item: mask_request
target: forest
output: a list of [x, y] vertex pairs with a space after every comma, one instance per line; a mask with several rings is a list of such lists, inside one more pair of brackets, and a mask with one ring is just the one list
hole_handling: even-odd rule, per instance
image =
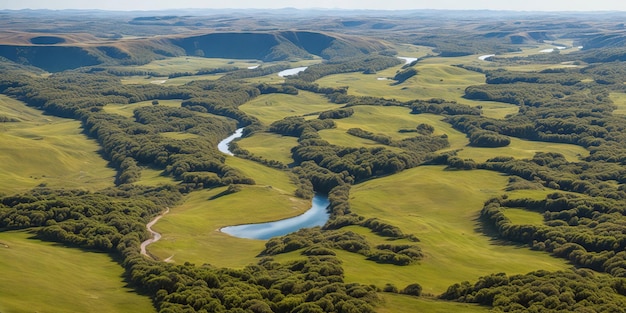
[[[247, 18], [212, 16], [129, 17], [96, 13], [86, 25], [69, 12], [65, 17], [43, 15], [42, 21], [55, 21], [43, 37], [43, 24], [26, 27], [27, 12], [7, 12], [3, 26], [31, 40], [0, 34], [0, 127], [6, 158], [21, 160], [18, 168], [3, 167], [2, 179], [17, 186], [0, 191], [0, 236], [28, 232], [30, 240], [58, 243], [58, 248], [103, 253], [113, 259], [133, 292], [150, 300], [149, 312], [410, 312], [417, 311], [572, 312], [626, 312], [626, 42], [621, 13], [565, 15], [582, 23], [579, 27], [549, 15], [502, 15], [498, 21], [484, 21], [484, 12], [475, 12], [462, 24], [452, 14], [420, 19], [424, 12], [408, 12], [409, 16], [308, 15], [297, 22], [277, 13]], [[226, 203], [229, 214], [220, 227], [256, 213], [238, 211], [243, 200], [264, 207], [267, 198], [243, 198], [248, 193], [286, 196], [290, 215], [295, 215], [298, 201], [309, 202], [317, 193], [329, 197], [328, 220], [322, 227], [306, 228], [260, 242], [196, 236], [193, 240], [236, 242], [260, 247], [251, 261], [242, 256], [233, 267], [212, 264], [219, 256], [200, 252], [200, 264], [171, 253], [174, 261], [165, 260], [162, 250], [191, 250], [170, 232], [183, 214], [190, 227], [214, 225], [200, 217]], [[83, 140], [92, 140], [113, 177], [104, 177], [108, 186], [65, 186], [31, 169], [43, 166], [25, 157], [18, 137], [45, 144], [62, 128], [52, 121], [75, 121]], [[490, 251], [513, 248], [536, 264], [507, 270], [508, 255], [496, 269], [476, 269], [465, 238], [449, 243], [429, 228], [458, 216], [466, 224], [449, 226], [486, 243]], [[441, 184], [448, 175], [452, 178], [444, 198], [463, 201], [464, 191], [479, 187], [460, 208], [436, 199], [439, 191], [417, 190], [413, 184]], [[159, 216], [167, 239], [141, 253], [142, 242], [154, 236], [145, 225]], [[218, 151], [218, 143], [241, 127], [244, 137], [229, 145], [234, 157]], [[439, 206], [452, 213], [429, 224], [428, 207]], [[74, 160], [69, 153], [44, 167], [63, 167]], [[28, 137], [29, 127], [51, 126], [46, 135]], [[20, 311], [6, 300], [0, 296], [0, 312]], [[262, 209], [259, 214], [278, 220], [279, 208]], [[305, 69], [296, 75], [279, 76], [280, 71], [301, 66]], [[201, 213], [190, 213], [194, 197], [202, 198]], [[0, 237], [0, 257], [14, 244]], [[378, 193], [390, 179], [395, 196]], [[442, 262], [436, 245], [450, 244]], [[460, 268], [442, 281], [442, 268]], [[226, 23], [230, 31], [211, 33], [210, 29]], [[440, 169], [440, 178], [418, 171]], [[488, 190], [496, 180], [505, 182], [494, 191]], [[0, 261], [0, 273], [13, 269]], [[230, 246], [235, 259], [242, 247]], [[417, 56], [404, 64], [403, 55]], [[81, 263], [72, 270], [80, 277]], [[71, 305], [58, 310], [81, 310]], [[40, 51], [55, 48], [47, 57]]]

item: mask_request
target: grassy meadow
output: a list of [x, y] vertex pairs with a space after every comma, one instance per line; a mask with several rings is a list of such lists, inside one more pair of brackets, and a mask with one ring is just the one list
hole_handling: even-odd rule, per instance
[[32, 235], [25, 231], [12, 231], [8, 232], [0, 232], [0, 299], [0, 312], [109, 312], [156, 312], [149, 297], [139, 295], [131, 288], [127, 286], [123, 279], [123, 268], [108, 255], [104, 253], [89, 252], [35, 239], [31, 239]]
[[[114, 114], [118, 114], [129, 118], [134, 116], [134, 110], [140, 107], [147, 106], [153, 106], [152, 101], [144, 101], [140, 102], [126, 104], [108, 104], [104, 107], [104, 111], [108, 113]], [[157, 105], [172, 107], [180, 107], [183, 100], [158, 100], [159, 104]]]
[[[358, 254], [337, 250], [337, 256], [342, 260], [346, 281], [380, 286], [391, 284], [401, 289], [411, 283], [419, 283], [427, 295], [440, 295], [449, 285], [493, 273], [518, 274], [540, 269], [557, 270], [571, 267], [567, 262], [544, 253], [496, 240], [483, 232], [477, 218], [485, 200], [505, 193], [508, 177], [491, 171], [448, 171], [440, 166], [422, 166], [390, 176], [370, 180], [352, 187], [350, 202], [352, 211], [366, 218], [376, 217], [418, 237], [425, 257], [416, 264], [405, 266], [375, 263]], [[226, 164], [255, 179], [255, 186], [242, 186], [239, 192], [227, 194], [227, 187], [192, 192], [152, 228], [163, 236], [147, 249], [159, 259], [177, 263], [209, 264], [220, 267], [240, 268], [257, 262], [266, 241], [235, 238], [218, 230], [226, 226], [277, 220], [301, 214], [310, 207], [310, 202], [294, 197], [295, 186], [287, 173], [236, 157], [226, 157]], [[65, 248], [31, 239], [23, 232], [0, 232], [0, 312], [23, 311], [65, 312], [70, 311], [127, 312], [153, 312], [151, 302], [125, 286], [121, 278], [121, 267], [106, 255]], [[41, 184], [53, 187], [99, 189], [113, 185], [115, 173], [99, 155], [97, 143], [81, 133], [80, 122], [47, 116], [11, 98], [0, 96], [0, 115], [18, 118], [21, 122], [0, 124], [0, 190], [5, 193], [25, 191]], [[419, 73], [401, 84], [379, 79], [393, 77], [401, 65], [372, 74], [353, 73], [330, 75], [315, 82], [323, 87], [350, 86], [349, 94], [409, 100], [439, 98], [480, 107], [486, 117], [503, 118], [518, 111], [518, 106], [495, 102], [463, 99], [465, 87], [484, 83], [485, 75], [453, 66], [460, 63], [487, 67], [496, 66], [473, 55], [459, 58], [426, 58], [415, 66]], [[458, 150], [458, 156], [481, 162], [497, 156], [531, 158], [538, 151], [562, 153], [568, 161], [576, 161], [590, 152], [577, 145], [528, 141], [512, 137], [510, 146], [498, 148], [469, 148], [467, 136], [443, 121], [443, 116], [428, 114], [410, 114], [410, 109], [401, 107], [355, 106], [353, 116], [335, 121], [337, 128], [319, 131], [321, 138], [335, 145], [355, 147], [379, 147], [378, 143], [346, 134], [348, 129], [356, 127], [399, 140], [415, 134], [398, 132], [425, 123], [435, 127], [434, 135], [446, 135], [451, 145], [446, 150]], [[340, 107], [317, 94], [300, 90], [299, 95], [273, 94], [260, 96], [238, 108], [258, 118], [265, 126], [289, 116], [316, 118], [319, 113]], [[384, 293], [378, 312], [485, 312], [485, 307]], [[261, 61], [177, 57], [128, 68], [166, 74], [227, 66], [248, 67], [259, 65]], [[237, 141], [240, 146], [258, 156], [288, 164], [293, 162], [290, 149], [298, 144], [296, 138], [261, 132]], [[123, 78], [122, 83], [180, 85], [197, 79], [216, 79], [221, 75], [203, 75], [176, 78], [139, 76]], [[542, 224], [542, 214], [520, 209], [507, 209], [505, 213], [515, 224]], [[157, 169], [144, 168], [138, 184], [154, 186], [176, 182]], [[103, 108], [106, 112], [131, 118], [137, 107], [152, 105], [151, 100], [132, 104], [108, 104]], [[399, 56], [420, 57], [433, 52], [430, 48], [409, 45], [398, 46]], [[514, 197], [542, 198], [553, 190], [546, 189], [520, 190], [507, 193]], [[374, 244], [387, 243], [385, 239], [358, 225], [345, 228], [361, 234]], [[615, 114], [626, 114], [626, 95], [613, 93], [612, 97], [618, 107]], [[246, 80], [273, 84], [283, 80], [275, 74]], [[278, 262], [301, 258], [297, 251], [274, 257]], [[188, 139], [196, 135], [174, 132], [161, 134], [173, 139]], [[519, 55], [536, 53], [552, 45], [528, 47]], [[180, 107], [182, 100], [159, 100], [159, 105]], [[510, 70], [539, 70], [543, 67], [507, 65]], [[293, 62], [294, 67], [314, 64], [320, 60]], [[43, 282], [34, 287], [31, 282], [36, 280]], [[74, 270], [78, 263], [81, 271]]]
[[60, 118], [44, 115], [38, 110], [28, 107], [24, 103], [5, 96], [0, 95], [0, 114], [19, 119], [21, 122], [4, 123], [0, 124], [0, 190], [5, 193], [14, 193], [28, 190], [39, 185], [45, 185], [50, 187], [79, 188], [94, 190], [112, 186], [114, 181], [115, 171], [111, 168], [107, 167], [108, 163], [99, 153], [100, 148], [96, 141], [89, 138], [83, 134], [79, 121]]
[[415, 282], [421, 284], [425, 292], [437, 295], [443, 292], [449, 285], [466, 280], [472, 281], [483, 275], [496, 272], [505, 272], [509, 274], [524, 273], [537, 269], [556, 270], [570, 267], [564, 260], [554, 258], [545, 253], [533, 251], [525, 247], [503, 244], [486, 235], [480, 230], [481, 224], [476, 220], [484, 202], [490, 197], [503, 194], [507, 178], [495, 172], [477, 170], [471, 171], [446, 171], [441, 166], [423, 166], [391, 176], [372, 180], [353, 187], [350, 202], [352, 211], [367, 218], [375, 217], [401, 228], [403, 232], [415, 234], [420, 240], [419, 245], [426, 257], [417, 264], [403, 267], [391, 265], [380, 265], [366, 260], [362, 256], [350, 253], [341, 253], [347, 280], [380, 286], [390, 282], [399, 288]]
[[613, 111], [613, 114], [622, 115], [626, 115], [626, 93], [610, 93], [610, 97], [611, 99], [617, 107], [617, 109]]
[[240, 147], [249, 151], [255, 155], [271, 160], [276, 160], [281, 162], [284, 164], [289, 164], [293, 162], [290, 149], [297, 146], [297, 138], [293, 137], [285, 136], [264, 132], [259, 133], [255, 133], [254, 136], [240, 139], [236, 142]]
[[255, 258], [263, 248], [265, 241], [236, 238], [218, 231], [221, 227], [250, 223], [267, 222], [300, 215], [310, 207], [310, 201], [293, 197], [295, 187], [291, 182], [289, 177], [285, 172], [260, 165], [251, 161], [228, 157], [227, 165], [237, 168], [247, 175], [255, 179], [256, 186], [243, 186], [239, 192], [225, 195], [226, 187], [193, 192], [187, 198], [182, 205], [174, 208], [157, 223], [153, 228], [162, 234], [162, 239], [148, 248], [151, 253], [162, 259], [171, 257], [172, 261], [179, 263], [189, 262], [197, 264], [209, 263], [216, 266], [229, 267], [241, 267], [257, 262]]
[[527, 225], [542, 225], [544, 220], [543, 215], [539, 213], [520, 208], [508, 208], [504, 210], [505, 216], [510, 219], [512, 224]]
[[299, 91], [298, 95], [274, 94], [262, 95], [238, 107], [246, 113], [257, 117], [263, 124], [268, 125], [275, 121], [284, 119], [285, 117], [296, 116], [308, 116], [315, 119], [320, 112], [338, 108], [340, 105], [331, 103], [324, 96], [306, 91]]

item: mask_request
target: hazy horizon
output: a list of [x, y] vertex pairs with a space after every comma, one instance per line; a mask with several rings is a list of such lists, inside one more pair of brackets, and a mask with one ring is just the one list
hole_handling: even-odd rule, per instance
[[166, 0], [159, 0], [135, 2], [118, 0], [113, 0], [96, 2], [79, 0], [60, 0], [52, 2], [47, 0], [33, 0], [11, 1], [4, 0], [0, 4], [0, 9], [18, 10], [23, 9], [50, 9], [54, 10], [71, 9], [94, 9], [123, 11], [146, 10], [201, 9], [277, 9], [286, 8], [309, 9], [336, 9], [393, 10], [435, 9], [442, 10], [492, 10], [527, 11], [626, 11], [626, 3], [618, 2], [614, 0], [579, 1], [568, 1], [560, 0], [556, 1], [532, 0], [509, 2], [510, 1], [478, 0], [473, 1], [459, 0], [422, 1], [390, 0], [385, 1], [373, 0], [319, 0], [315, 1], [291, 0], [248, 0], [224, 1], [180, 0], [176, 1]]

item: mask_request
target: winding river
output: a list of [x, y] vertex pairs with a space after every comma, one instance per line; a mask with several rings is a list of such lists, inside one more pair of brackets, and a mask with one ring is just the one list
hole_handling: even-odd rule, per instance
[[[312, 207], [303, 214], [290, 218], [271, 222], [251, 224], [247, 224], [223, 227], [220, 231], [235, 237], [250, 239], [259, 239], [264, 240], [279, 236], [285, 235], [303, 228], [322, 226], [327, 222], [329, 215], [326, 209], [330, 203], [326, 195], [316, 194], [312, 201]], [[242, 127], [233, 134], [219, 143], [218, 146], [219, 151], [229, 155], [234, 155], [229, 149], [229, 145], [231, 141], [242, 136]]]

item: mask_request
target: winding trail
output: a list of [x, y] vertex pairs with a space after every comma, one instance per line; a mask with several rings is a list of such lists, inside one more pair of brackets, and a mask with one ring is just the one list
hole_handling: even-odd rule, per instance
[[152, 231], [152, 226], [162, 217], [166, 214], [169, 213], [169, 207], [167, 207], [165, 212], [164, 212], [153, 219], [148, 223], [146, 225], [146, 229], [151, 233], [152, 237], [152, 238], [148, 239], [141, 243], [140, 250], [141, 250], [141, 254], [148, 257], [153, 257], [147, 254], [146, 247], [149, 245], [160, 240], [161, 236], [161, 234], [153, 230]]

